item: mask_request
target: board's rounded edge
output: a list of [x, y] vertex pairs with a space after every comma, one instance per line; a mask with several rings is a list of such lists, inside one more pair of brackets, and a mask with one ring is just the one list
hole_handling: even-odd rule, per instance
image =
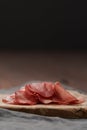
[[3, 108], [5, 109], [14, 110], [12, 111], [26, 112], [27, 113], [40, 115], [47, 116], [56, 117], [69, 118], [74, 119], [83, 118], [81, 119], [85, 118], [83, 119], [87, 118], [87, 107], [86, 109], [82, 108], [77, 109], [75, 108], [70, 109], [72, 108], [69, 109], [51, 109], [47, 108], [49, 109], [42, 108], [38, 108], [34, 109], [30, 108], [31, 109], [25, 108], [27, 109], [23, 108], [17, 109], [18, 108], [13, 109], [15, 108]]

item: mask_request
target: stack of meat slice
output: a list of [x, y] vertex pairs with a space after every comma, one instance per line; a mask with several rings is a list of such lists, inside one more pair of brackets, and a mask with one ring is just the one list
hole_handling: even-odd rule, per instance
[[8, 96], [1, 100], [5, 103], [11, 104], [26, 105], [42, 104], [54, 104], [65, 105], [74, 104], [78, 104], [83, 102], [83, 100], [78, 99], [71, 94], [71, 93], [64, 89], [64, 87], [59, 83], [61, 82], [54, 82], [56, 83], [50, 82], [40, 82], [36, 83], [33, 83], [27, 84], [19, 90]]

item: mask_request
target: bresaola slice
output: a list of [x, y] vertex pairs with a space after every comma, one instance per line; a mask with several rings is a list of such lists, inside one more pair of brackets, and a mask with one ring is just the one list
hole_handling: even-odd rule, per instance
[[50, 82], [44, 82], [40, 83], [32, 83], [28, 85], [27, 86], [31, 92], [36, 93], [42, 96], [47, 98], [51, 97], [54, 93], [54, 84]]
[[12, 104], [15, 104], [15, 93], [12, 94], [1, 100], [5, 103]]
[[35, 96], [30, 92], [29, 94], [29, 90], [27, 91], [26, 87], [21, 87], [23, 88], [19, 88], [21, 89], [12, 94], [1, 100], [4, 102], [10, 104], [19, 104], [22, 105], [20, 104], [25, 105], [32, 105], [37, 104], [38, 101], [36, 97], [35, 99]]
[[56, 82], [55, 85], [55, 91], [56, 95], [60, 101], [61, 101], [67, 104], [76, 104], [82, 102], [84, 100], [79, 101], [77, 98], [72, 95], [66, 90], [65, 90], [59, 82]]
[[42, 104], [40, 103], [45, 104], [52, 104], [50, 103], [54, 104], [65, 105], [74, 104], [78, 104], [84, 102], [83, 100], [78, 99], [72, 95], [68, 91], [64, 89], [62, 85], [58, 82], [53, 83], [51, 82], [38, 82], [40, 83], [35, 83], [27, 84], [19, 90], [3, 99], [1, 100], [5, 103], [12, 104], [25, 105], [29, 105]]
[[37, 103], [35, 99], [31, 97], [33, 96], [31, 96], [28, 98], [25, 92], [26, 91], [19, 91], [15, 92], [15, 99], [17, 104], [20, 104], [27, 105], [25, 104], [29, 105], [33, 105]]

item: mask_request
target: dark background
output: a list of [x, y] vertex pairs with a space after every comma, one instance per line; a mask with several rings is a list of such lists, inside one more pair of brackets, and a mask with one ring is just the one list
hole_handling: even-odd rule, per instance
[[81, 1], [78, 2], [70, 0], [53, 2], [49, 1], [44, 2], [33, 1], [27, 1], [25, 2], [24, 0], [18, 1], [11, 1], [1, 0], [0, 3], [0, 33], [1, 31], [0, 38], [0, 48], [7, 48], [31, 49], [79, 49], [86, 49], [87, 47], [86, 42], [87, 44], [87, 38], [86, 34], [87, 28], [87, 12], [86, 3]]
[[[0, 3], [0, 88], [6, 87], [19, 86], [24, 83], [28, 81], [36, 80], [57, 81], [57, 80], [62, 81], [70, 86], [74, 86], [83, 89], [87, 91], [87, 44], [86, 46], [87, 40], [87, 6], [86, 2], [82, 1], [77, 2], [72, 0], [60, 1], [53, 2], [47, 0], [47, 1], [27, 1], [21, 0], [13, 1], [1, 0]], [[24, 51], [18, 51], [22, 49]], [[82, 51], [76, 51], [80, 49]], [[46, 50], [48, 51], [41, 51]]]

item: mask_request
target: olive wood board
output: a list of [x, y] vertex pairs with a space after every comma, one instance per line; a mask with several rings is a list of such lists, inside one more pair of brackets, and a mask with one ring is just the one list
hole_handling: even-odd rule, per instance
[[8, 94], [0, 94], [0, 108], [2, 108], [16, 111], [29, 113], [41, 115], [46, 116], [60, 117], [65, 118], [87, 118], [87, 95], [83, 93], [77, 92], [79, 91], [72, 90], [68, 90], [71, 94], [78, 98], [80, 97], [85, 99], [85, 102], [77, 105], [78, 104], [74, 105], [64, 105], [52, 104], [46, 105], [42, 104], [30, 105], [15, 105], [4, 103], [2, 101], [3, 98], [9, 95], [10, 94], [6, 95]]

